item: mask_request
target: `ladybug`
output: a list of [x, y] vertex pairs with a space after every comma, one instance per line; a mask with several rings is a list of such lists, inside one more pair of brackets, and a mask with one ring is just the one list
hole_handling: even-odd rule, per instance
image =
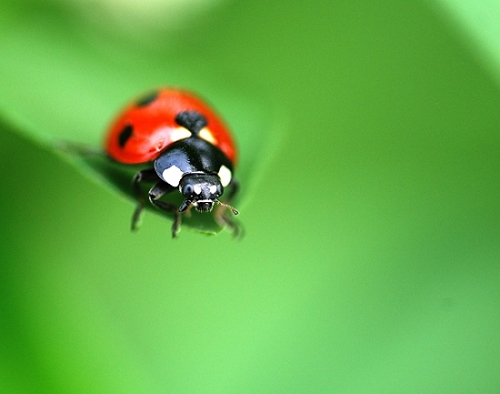
[[[230, 132], [218, 115], [203, 101], [190, 92], [169, 88], [162, 88], [147, 95], [127, 106], [117, 117], [112, 124], [106, 137], [105, 148], [107, 155], [114, 161], [128, 165], [146, 164], [145, 168], [136, 173], [132, 180], [132, 188], [137, 197], [138, 204], [132, 217], [132, 230], [136, 229], [145, 203], [141, 187], [142, 181], [154, 184], [148, 192], [150, 202], [157, 208], [174, 214], [174, 221], [172, 227], [172, 237], [175, 238], [180, 230], [181, 214], [192, 207], [201, 212], [211, 212], [215, 204], [219, 206], [214, 217], [223, 225], [228, 225], [236, 236], [238, 232], [238, 226], [226, 213], [228, 208], [235, 216], [239, 212], [227, 203], [237, 194], [238, 182], [232, 177], [237, 157], [236, 147]], [[159, 200], [165, 195], [173, 192], [179, 190], [184, 200], [179, 206], [173, 203]], [[219, 200], [226, 190], [226, 204]]]

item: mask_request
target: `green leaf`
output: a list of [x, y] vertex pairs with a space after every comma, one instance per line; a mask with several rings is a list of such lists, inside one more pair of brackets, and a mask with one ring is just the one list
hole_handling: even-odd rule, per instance
[[[8, 393], [285, 393], [495, 393], [500, 385], [498, 341], [500, 290], [500, 159], [500, 93], [470, 48], [479, 53], [485, 49], [464, 33], [465, 25], [454, 20], [453, 30], [419, 1], [299, 1], [229, 1], [199, 14], [177, 31], [148, 23], [140, 16], [120, 20], [130, 1], [141, 7], [148, 1], [7, 0], [0, 3], [0, 113], [10, 127], [0, 134], [1, 192], [0, 303], [0, 391]], [[109, 120], [129, 99], [155, 86], [176, 85], [202, 93], [231, 126], [241, 151], [237, 171], [242, 187], [236, 206], [247, 232], [244, 242], [227, 242], [226, 236], [208, 237], [186, 233], [176, 243], [169, 240], [170, 221], [148, 215], [140, 233], [128, 234], [128, 221], [135, 202], [126, 190], [131, 176], [112, 166], [99, 151]], [[113, 193], [85, 182], [54, 153], [60, 140], [87, 147], [97, 155], [65, 154], [65, 158]], [[113, 3], [113, 14], [103, 12], [102, 5]], [[173, 20], [158, 13], [156, 23]], [[131, 204], [116, 203], [123, 195]]]

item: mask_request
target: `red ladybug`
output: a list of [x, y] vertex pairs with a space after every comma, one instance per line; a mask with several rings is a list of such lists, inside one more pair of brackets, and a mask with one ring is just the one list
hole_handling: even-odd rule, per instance
[[[131, 104], [120, 113], [109, 129], [105, 143], [106, 152], [114, 161], [131, 165], [148, 163], [150, 167], [140, 171], [133, 177], [132, 186], [138, 198], [138, 205], [132, 217], [132, 229], [136, 229], [141, 212], [145, 205], [140, 186], [141, 182], [155, 183], [149, 191], [149, 201], [158, 208], [174, 214], [174, 221], [171, 235], [175, 238], [180, 229], [181, 214], [193, 205], [199, 212], [210, 212], [215, 204], [228, 208], [236, 215], [237, 211], [226, 203], [222, 203], [220, 199], [226, 188], [226, 201], [229, 202], [237, 192], [238, 184], [232, 176], [237, 157], [235, 145], [228, 129], [211, 108], [192, 93], [176, 89], [160, 89]], [[179, 190], [184, 199], [180, 206], [164, 201], [159, 201], [161, 197], [175, 190]], [[227, 225], [237, 234], [239, 228], [227, 215], [219, 214], [215, 218]]]

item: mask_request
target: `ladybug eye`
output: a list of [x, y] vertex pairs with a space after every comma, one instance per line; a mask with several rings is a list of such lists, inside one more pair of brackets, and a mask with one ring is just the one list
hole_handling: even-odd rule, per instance
[[185, 184], [182, 190], [182, 194], [185, 196], [187, 196], [192, 195], [194, 190], [192, 185], [190, 184]]

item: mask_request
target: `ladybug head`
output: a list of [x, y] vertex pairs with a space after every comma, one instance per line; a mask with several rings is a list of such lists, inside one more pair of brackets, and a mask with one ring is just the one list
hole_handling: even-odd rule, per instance
[[192, 204], [199, 212], [208, 212], [212, 210], [214, 203], [220, 203], [218, 199], [223, 194], [223, 189], [218, 175], [202, 173], [187, 174], [182, 178], [179, 184], [179, 190], [185, 199], [179, 209], [179, 212], [184, 212]]

